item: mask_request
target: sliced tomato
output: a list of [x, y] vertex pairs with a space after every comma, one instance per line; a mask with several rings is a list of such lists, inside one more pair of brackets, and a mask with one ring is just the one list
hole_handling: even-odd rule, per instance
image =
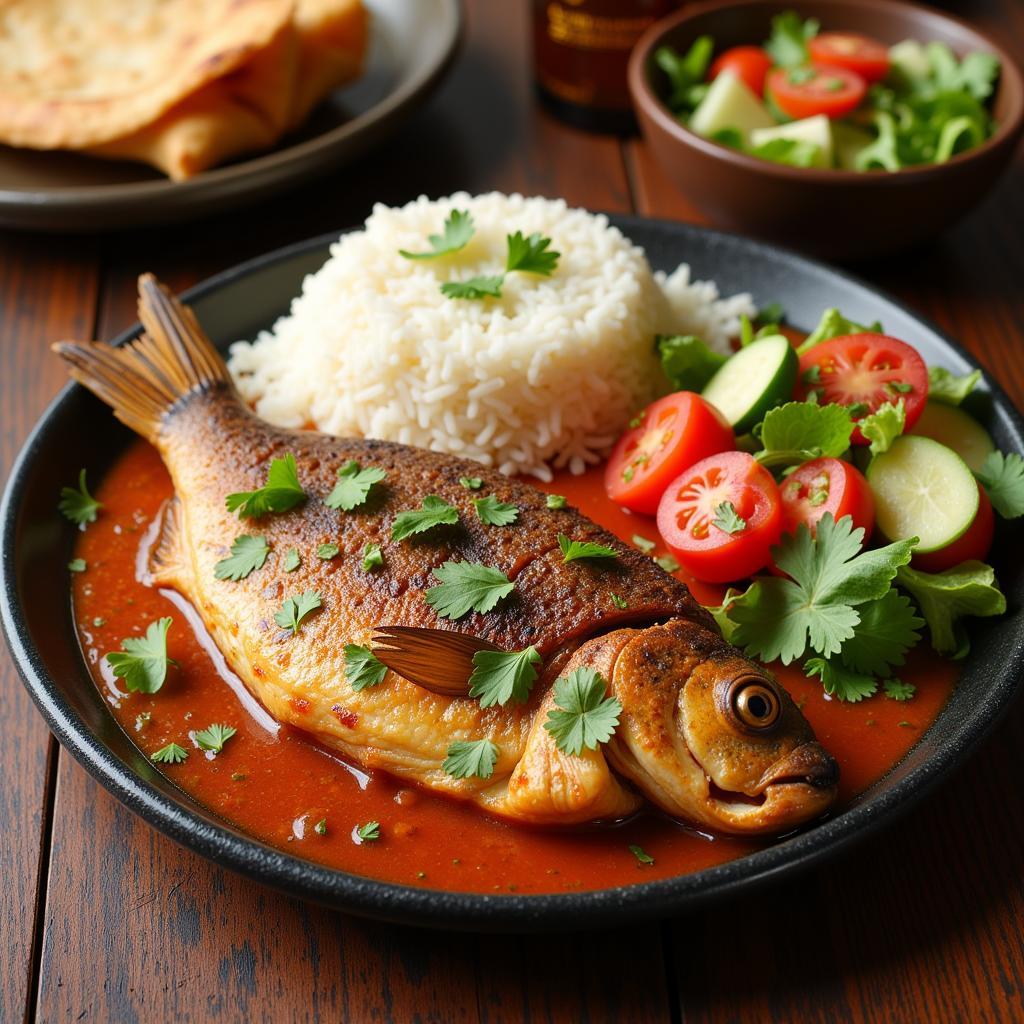
[[[801, 398], [806, 399], [813, 390], [821, 403], [835, 403], [849, 406], [856, 421], [887, 402], [904, 401], [907, 431], [913, 427], [922, 413], [928, 396], [928, 373], [926, 365], [916, 350], [906, 343], [881, 334], [862, 333], [835, 338], [812, 347], [801, 355], [798, 389]], [[856, 428], [851, 439], [854, 444], [863, 445], [869, 443]]]
[[995, 520], [991, 502], [983, 487], [979, 484], [979, 506], [973, 523], [958, 539], [944, 548], [922, 554], [915, 554], [912, 560], [913, 567], [932, 573], [940, 572], [958, 565], [964, 561], [972, 559], [984, 561], [989, 553], [993, 541]]
[[723, 70], [728, 70], [743, 81], [757, 97], [763, 96], [766, 77], [772, 66], [772, 60], [761, 47], [745, 45], [731, 48], [725, 51], [712, 63], [708, 77], [709, 81], [714, 80]]
[[852, 517], [854, 526], [864, 528], [866, 538], [871, 536], [874, 525], [874, 500], [867, 480], [854, 466], [839, 459], [824, 457], [804, 463], [780, 483], [784, 525], [786, 532], [794, 532], [801, 523], [806, 524], [813, 533], [819, 520], [828, 511], [837, 521], [847, 515]]
[[699, 580], [720, 583], [741, 579], [769, 564], [771, 547], [778, 542], [782, 532], [781, 501], [778, 488], [771, 474], [748, 453], [735, 451], [714, 455], [689, 468], [668, 486], [658, 507], [657, 524], [663, 540], [684, 569]]
[[858, 107], [865, 97], [867, 84], [859, 74], [844, 68], [811, 66], [795, 68], [777, 68], [769, 73], [766, 84], [767, 91], [783, 113], [796, 120], [823, 114], [830, 118], [844, 117]]
[[732, 450], [735, 446], [733, 430], [720, 412], [695, 393], [683, 391], [669, 395], [652, 403], [638, 418], [636, 425], [620, 438], [607, 463], [605, 475], [606, 492], [612, 500], [634, 512], [653, 516], [666, 486], [685, 469], [709, 455]]
[[888, 72], [890, 63], [888, 49], [885, 45], [867, 36], [855, 33], [833, 32], [823, 32], [807, 42], [812, 63], [816, 65], [841, 68], [854, 72], [870, 84], [884, 79]]

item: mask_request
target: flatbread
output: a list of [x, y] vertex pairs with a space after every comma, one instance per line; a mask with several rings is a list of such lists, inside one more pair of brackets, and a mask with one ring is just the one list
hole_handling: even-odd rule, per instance
[[0, 141], [32, 148], [89, 148], [138, 132], [208, 83], [244, 65], [275, 38], [293, 15], [293, 0], [0, 0]]

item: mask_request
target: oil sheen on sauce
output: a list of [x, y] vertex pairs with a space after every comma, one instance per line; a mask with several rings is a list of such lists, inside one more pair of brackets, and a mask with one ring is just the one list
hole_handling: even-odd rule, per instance
[[[87, 663], [114, 717], [147, 756], [173, 740], [190, 751], [184, 764], [159, 766], [171, 780], [221, 817], [271, 846], [331, 867], [399, 883], [473, 892], [552, 892], [622, 885], [691, 872], [741, 856], [764, 845], [754, 841], [704, 835], [651, 811], [618, 825], [569, 830], [541, 830], [502, 822], [448, 798], [403, 786], [385, 773], [366, 771], [321, 748], [300, 730], [278, 726], [232, 674], [186, 601], [175, 593], [149, 588], [137, 579], [137, 556], [160, 504], [172, 494], [171, 482], [154, 448], [139, 440], [116, 462], [97, 490], [105, 509], [79, 537], [76, 554], [87, 562], [86, 572], [73, 574], [74, 613]], [[931, 723], [948, 698], [955, 681], [955, 667], [929, 654], [916, 652], [900, 677], [917, 685], [917, 696], [904, 704], [878, 696], [856, 705], [827, 699], [818, 682], [789, 667], [773, 666], [825, 745], [842, 765], [840, 802], [848, 801], [896, 764]], [[126, 693], [107, 667], [103, 654], [119, 649], [122, 638], [142, 633], [152, 620], [173, 616], [168, 652], [176, 662], [157, 694]], [[600, 468], [580, 477], [561, 476], [543, 489], [563, 494], [582, 512], [628, 541], [635, 535], [658, 540], [653, 521], [625, 513], [605, 497]], [[202, 752], [189, 735], [214, 723], [229, 724], [238, 730], [217, 756]], [[686, 579], [702, 603], [718, 603], [721, 592]], [[380, 823], [380, 839], [361, 842], [356, 828], [372, 820]], [[655, 860], [641, 865], [628, 847], [637, 844]]]

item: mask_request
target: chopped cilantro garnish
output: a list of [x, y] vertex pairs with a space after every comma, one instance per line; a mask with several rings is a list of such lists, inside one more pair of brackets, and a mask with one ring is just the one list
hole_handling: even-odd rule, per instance
[[558, 749], [568, 755], [579, 755], [584, 748], [595, 750], [610, 739], [618, 724], [623, 705], [615, 698], [607, 695], [607, 685], [600, 673], [589, 667], [579, 667], [566, 676], [557, 680], [554, 687], [554, 698], [556, 709], [549, 712], [544, 727], [552, 736]]
[[650, 554], [656, 547], [656, 542], [653, 541], [640, 535], [634, 534], [631, 539], [633, 544], [641, 551], [646, 554]]
[[447, 297], [455, 299], [481, 299], [489, 297], [501, 298], [501, 289], [504, 282], [504, 274], [493, 276], [476, 276], [463, 281], [454, 281], [446, 282], [441, 285], [441, 292]]
[[100, 628], [106, 624], [106, 619], [101, 617], [94, 617], [92, 620], [92, 626], [95, 628]]
[[362, 568], [366, 571], [372, 571], [383, 566], [384, 561], [380, 545], [372, 542], [366, 544], [363, 551], [362, 564]]
[[281, 609], [274, 614], [275, 621], [282, 629], [290, 630], [293, 635], [297, 633], [303, 620], [322, 605], [321, 596], [317, 591], [306, 591], [300, 595], [288, 597], [283, 603]]
[[314, 832], [318, 835], [324, 836], [328, 833], [327, 818], [322, 818], [313, 825]]
[[1019, 517], [1024, 514], [1024, 459], [1016, 453], [1005, 453], [993, 450], [986, 458], [977, 475], [994, 507], [1000, 516], [1007, 519]]
[[567, 507], [567, 500], [564, 495], [554, 494], [548, 494], [546, 497], [546, 508], [553, 510], [561, 510]]
[[840, 659], [849, 669], [866, 674], [888, 676], [893, 666], [903, 666], [905, 652], [915, 646], [920, 639], [920, 629], [925, 622], [915, 614], [915, 610], [908, 598], [894, 589], [890, 589], [880, 598], [860, 604], [857, 608], [860, 618], [853, 636], [842, 644]]
[[572, 540], [563, 534], [558, 534], [558, 543], [565, 563], [581, 559], [614, 559], [618, 557], [617, 552], [606, 546], [590, 542]]
[[122, 640], [122, 651], [108, 653], [105, 657], [115, 676], [123, 679], [127, 689], [133, 692], [156, 693], [165, 682], [168, 664], [175, 664], [167, 655], [167, 635], [173, 620], [169, 617], [163, 617], [149, 624], [144, 637], [132, 637]]
[[60, 492], [60, 498], [58, 504], [58, 510], [69, 520], [81, 526], [94, 522], [98, 513], [104, 506], [90, 495], [86, 482], [86, 471], [83, 467], [79, 474], [79, 488], [63, 487]]
[[358, 825], [355, 831], [359, 840], [363, 842], [370, 842], [378, 840], [381, 834], [381, 827], [379, 821], [370, 821], [362, 825]]
[[916, 685], [904, 682], [896, 678], [891, 678], [883, 681], [883, 689], [886, 697], [901, 702], [911, 699], [916, 694]]
[[235, 735], [237, 730], [229, 725], [214, 723], [205, 729], [194, 732], [194, 739], [202, 750], [214, 753], [220, 753], [228, 739]]
[[630, 844], [628, 848], [640, 865], [653, 865], [655, 862], [654, 858], [647, 854], [640, 845]]
[[386, 676], [387, 668], [367, 647], [348, 643], [344, 646], [345, 672], [346, 678], [353, 690], [358, 691], [380, 684]]
[[297, 549], [293, 547], [289, 549], [286, 553], [283, 565], [284, 572], [292, 572], [298, 569], [301, 564], [301, 557]]
[[230, 556], [217, 562], [214, 568], [215, 579], [223, 580], [240, 581], [256, 570], [262, 568], [270, 551], [265, 537], [260, 535], [241, 535], [232, 542]]
[[322, 560], [327, 561], [331, 560], [337, 557], [340, 552], [338, 545], [334, 543], [323, 543], [318, 546], [317, 551], [317, 557]]
[[674, 573], [680, 570], [681, 566], [675, 557], [670, 554], [665, 554], [654, 559], [655, 563], [666, 572], [670, 573]]
[[403, 540], [413, 535], [422, 533], [441, 525], [455, 525], [458, 521], [458, 512], [456, 508], [434, 495], [424, 497], [421, 510], [408, 510], [400, 512], [396, 515], [392, 525], [392, 540]]
[[337, 471], [338, 482], [324, 501], [329, 508], [345, 511], [350, 511], [365, 503], [374, 484], [386, 479], [386, 471], [377, 467], [361, 468], [357, 462], [352, 461]]
[[154, 762], [161, 763], [180, 764], [188, 758], [188, 751], [177, 744], [172, 742], [150, 755], [150, 760]]
[[472, 658], [474, 668], [469, 680], [469, 697], [479, 697], [482, 708], [497, 704], [502, 706], [513, 700], [522, 704], [527, 700], [537, 677], [536, 666], [541, 663], [541, 656], [532, 645], [521, 651], [511, 652], [485, 650], [477, 651]]
[[865, 416], [857, 424], [863, 436], [870, 441], [869, 451], [873, 456], [881, 454], [888, 450], [895, 439], [903, 433], [906, 419], [904, 403], [902, 397], [895, 404], [887, 402], [880, 406], [875, 412]]
[[818, 675], [821, 679], [825, 692], [841, 701], [855, 703], [873, 695], [878, 689], [877, 679], [873, 676], [855, 672], [846, 668], [839, 659], [809, 658], [803, 666], [809, 676]]
[[264, 486], [253, 491], [232, 493], [226, 497], [226, 506], [229, 511], [236, 511], [240, 517], [251, 518], [259, 518], [269, 513], [280, 513], [289, 510], [304, 500], [306, 496], [298, 480], [296, 462], [292, 453], [286, 453], [283, 457], [272, 459], [267, 477], [267, 482]]
[[498, 747], [490, 740], [485, 738], [473, 741], [457, 741], [448, 748], [447, 755], [442, 767], [445, 772], [454, 778], [478, 777], [485, 780], [491, 777], [498, 757]]
[[495, 496], [489, 495], [483, 498], [475, 499], [473, 503], [478, 517], [484, 524], [498, 526], [510, 525], [516, 521], [520, 512], [517, 506], [499, 501]]
[[761, 578], [733, 602], [728, 615], [737, 624], [732, 641], [752, 655], [770, 661], [780, 658], [787, 665], [809, 648], [826, 658], [839, 652], [844, 642], [853, 637], [861, 617], [856, 606], [884, 597], [899, 567], [908, 564], [916, 538], [899, 541], [881, 548], [863, 551], [864, 530], [854, 529], [851, 517], [845, 516], [837, 522], [826, 512], [817, 525], [816, 538], [803, 523], [794, 534], [785, 535], [773, 552], [774, 563], [788, 578]]
[[86, 561], [81, 558], [74, 558], [69, 561], [67, 565], [68, 570], [75, 573], [81, 573], [86, 571], [88, 567]]
[[613, 592], [611, 592], [609, 596], [614, 606], [620, 610], [624, 610], [628, 608], [628, 602], [620, 596]]
[[723, 532], [731, 535], [740, 532], [746, 528], [748, 522], [738, 515], [734, 506], [731, 501], [722, 501], [715, 509], [715, 518], [711, 520], [711, 524]]
[[486, 613], [492, 610], [498, 602], [513, 592], [515, 586], [500, 570], [478, 563], [448, 561], [433, 570], [433, 575], [441, 582], [426, 592], [425, 598], [439, 616], [457, 620], [471, 611]]
[[422, 252], [399, 251], [404, 258], [412, 260], [430, 259], [456, 252], [464, 248], [474, 234], [473, 216], [467, 211], [452, 209], [444, 223], [442, 235], [432, 234], [427, 237], [431, 247], [430, 251]]
[[556, 267], [561, 253], [549, 250], [551, 239], [544, 237], [539, 233], [533, 233], [527, 237], [518, 231], [507, 237], [507, 247], [506, 272], [521, 271], [550, 277]]
[[483, 482], [481, 478], [477, 477], [464, 477], [460, 477], [459, 482], [461, 486], [468, 490], [477, 490], [481, 489]]

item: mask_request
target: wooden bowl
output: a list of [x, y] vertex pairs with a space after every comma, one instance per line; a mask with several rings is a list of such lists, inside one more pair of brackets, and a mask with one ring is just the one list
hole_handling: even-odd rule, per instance
[[[967, 213], [987, 195], [1008, 166], [1024, 127], [1024, 82], [1020, 71], [1002, 48], [970, 26], [946, 14], [898, 0], [715, 0], [687, 8], [653, 25], [638, 42], [629, 64], [629, 85], [643, 135], [665, 172], [688, 198], [721, 225], [834, 259], [860, 259], [909, 247], [935, 236]], [[885, 173], [796, 168], [755, 158], [695, 134], [677, 120], [663, 100], [667, 81], [652, 59], [655, 51], [665, 44], [684, 52], [699, 35], [713, 36], [717, 52], [738, 44], [757, 44], [769, 37], [771, 17], [788, 9], [820, 21], [824, 29], [865, 33], [890, 45], [908, 39], [945, 42], [959, 57], [976, 50], [990, 52], [1000, 60], [1001, 73], [992, 107], [998, 127], [994, 135], [982, 145], [940, 164]]]

